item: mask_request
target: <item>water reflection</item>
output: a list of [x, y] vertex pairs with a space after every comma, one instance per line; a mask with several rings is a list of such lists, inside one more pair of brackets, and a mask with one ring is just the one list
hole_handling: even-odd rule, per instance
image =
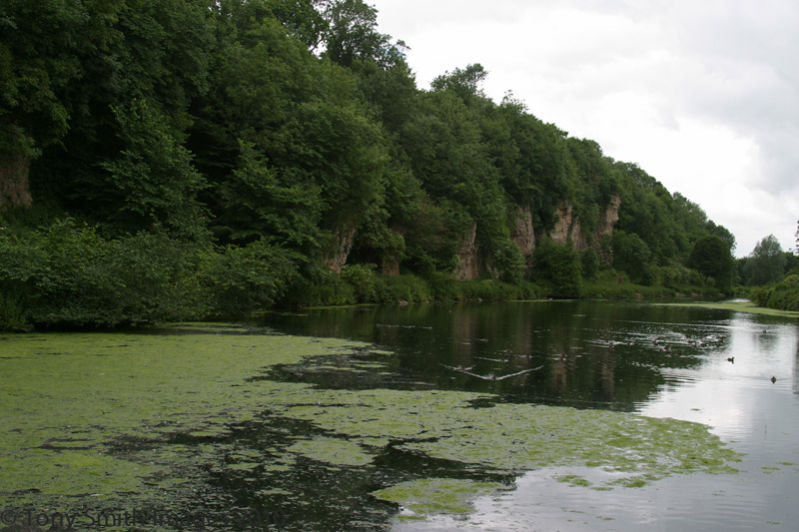
[[497, 393], [508, 400], [630, 410], [670, 383], [662, 368], [697, 368], [705, 354], [727, 343], [728, 330], [705, 321], [708, 317], [706, 310], [644, 305], [629, 305], [588, 302], [547, 302], [543, 303], [493, 304], [449, 306], [421, 306], [413, 308], [358, 308], [312, 311], [306, 316], [275, 316], [269, 323], [287, 332], [324, 336], [340, 336], [374, 342], [387, 346], [399, 354], [397, 370], [403, 377], [396, 382], [420, 381], [444, 388]]
[[[339, 336], [383, 344], [397, 354], [390, 362], [391, 373], [380, 378], [316, 372], [313, 381], [324, 386], [431, 387], [496, 393], [508, 401], [633, 411], [652, 417], [669, 417], [703, 423], [745, 457], [739, 475], [698, 475], [666, 479], [641, 489], [625, 489], [608, 494], [555, 482], [551, 471], [530, 471], [516, 481], [516, 489], [498, 496], [482, 498], [467, 521], [442, 516], [431, 521], [398, 525], [398, 530], [504, 529], [627, 530], [656, 524], [663, 529], [749, 530], [762, 528], [792, 530], [799, 514], [794, 500], [799, 484], [799, 336], [795, 322], [699, 308], [589, 302], [547, 302], [533, 303], [341, 309], [310, 312], [303, 316], [274, 316], [268, 323], [286, 332], [324, 336]], [[297, 379], [309, 379], [308, 367], [283, 368]]]

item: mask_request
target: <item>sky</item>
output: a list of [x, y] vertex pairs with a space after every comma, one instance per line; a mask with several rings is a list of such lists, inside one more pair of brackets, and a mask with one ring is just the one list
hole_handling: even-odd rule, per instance
[[794, 250], [799, 210], [799, 29], [799, 1], [786, 0], [366, 0], [378, 10], [379, 30], [407, 44], [407, 59], [419, 87], [426, 90], [434, 77], [479, 62], [489, 74], [483, 91], [498, 103], [509, 90], [539, 119], [553, 123], [573, 137], [594, 139], [611, 158], [635, 163], [666, 186], [699, 204], [711, 220], [728, 228], [737, 238], [736, 257], [748, 256], [760, 240], [773, 233], [785, 250]]

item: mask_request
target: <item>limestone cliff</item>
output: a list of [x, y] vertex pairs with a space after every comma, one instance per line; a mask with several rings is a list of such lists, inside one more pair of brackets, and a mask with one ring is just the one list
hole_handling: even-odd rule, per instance
[[458, 251], [458, 263], [453, 274], [456, 279], [461, 280], [473, 280], [479, 278], [479, 247], [476, 240], [477, 234], [477, 224], [473, 223], [466, 232], [461, 242], [461, 245]]
[[558, 219], [553, 229], [549, 234], [553, 241], [560, 243], [572, 242], [576, 250], [583, 250], [596, 245], [601, 241], [602, 237], [612, 235], [614, 226], [619, 218], [619, 210], [621, 203], [621, 197], [614, 195], [600, 213], [597, 227], [591, 234], [584, 231], [579, 220], [573, 211], [573, 206], [568, 202], [564, 202], [557, 210]]
[[563, 202], [556, 211], [557, 217], [557, 221], [549, 236], [554, 242], [564, 244], [571, 241], [579, 250], [584, 241], [579, 221], [573, 213], [573, 205], [569, 202]]
[[333, 250], [333, 254], [323, 259], [324, 263], [327, 265], [331, 272], [337, 273], [341, 273], [342, 268], [346, 263], [348, 257], [353, 245], [354, 237], [356, 232], [356, 228], [340, 228], [334, 232]]
[[387, 276], [394, 276], [399, 275], [400, 268], [399, 267], [399, 261], [395, 258], [386, 258], [384, 257], [381, 262], [381, 274]]
[[[554, 241], [563, 244], [571, 242], [579, 252], [593, 246], [599, 253], [598, 246], [604, 236], [612, 235], [613, 227], [619, 218], [620, 196], [614, 196], [600, 211], [597, 227], [592, 233], [584, 230], [572, 204], [564, 201], [557, 210], [557, 220], [553, 228], [546, 235]], [[452, 275], [459, 280], [473, 280], [479, 278], [481, 271], [496, 278], [499, 272], [480, 257], [480, 250], [477, 241], [477, 224], [472, 224], [463, 235], [458, 252], [458, 263]], [[536, 238], [532, 209], [528, 207], [520, 207], [511, 223], [510, 238], [519, 248], [524, 257], [530, 257], [536, 248]], [[384, 264], [382, 268], [384, 273], [391, 274], [395, 268], [394, 264]]]
[[536, 243], [534, 230], [532, 210], [528, 207], [520, 207], [515, 218], [514, 222], [511, 227], [510, 235], [511, 239], [519, 248], [523, 256], [527, 257], [531, 255], [535, 249], [535, 243]]

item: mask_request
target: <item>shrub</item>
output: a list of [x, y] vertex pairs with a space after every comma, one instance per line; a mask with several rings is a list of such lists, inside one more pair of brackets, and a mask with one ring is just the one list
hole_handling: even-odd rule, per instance
[[375, 300], [375, 287], [377, 275], [375, 271], [377, 265], [371, 264], [366, 265], [348, 265], [344, 266], [341, 273], [341, 277], [353, 287], [355, 300], [360, 303], [371, 302]]
[[209, 252], [205, 255], [201, 281], [210, 307], [206, 311], [216, 317], [239, 317], [247, 315], [253, 311], [267, 309], [287, 294], [290, 286], [297, 278], [297, 257], [290, 252], [272, 245], [261, 239], [242, 247], [229, 246], [221, 252]]
[[754, 301], [760, 306], [784, 310], [799, 310], [799, 275], [788, 275], [782, 282], [759, 289], [754, 291], [753, 296]]
[[377, 277], [377, 281], [375, 284], [375, 301], [379, 303], [395, 303], [400, 301], [415, 302], [424, 302], [433, 300], [431, 289], [428, 284], [421, 278], [411, 275], [399, 275], [397, 276]]
[[599, 258], [596, 252], [593, 248], [588, 248], [581, 253], [580, 257], [581, 261], [582, 277], [587, 280], [595, 280], [599, 270]]
[[68, 219], [56, 221], [48, 227], [22, 234], [8, 234], [0, 236], [0, 288], [3, 298], [5, 328], [13, 328], [20, 320], [42, 326], [112, 327], [123, 325], [137, 326], [158, 321], [199, 317], [204, 307], [200, 304], [196, 275], [197, 245], [182, 243], [161, 234], [140, 234], [112, 240], [103, 239], [93, 228], [79, 225]]
[[546, 283], [549, 288], [548, 292], [550, 296], [560, 298], [572, 298], [579, 297], [581, 293], [581, 264], [577, 253], [570, 244], [558, 244], [550, 240], [546, 240], [537, 246], [534, 255], [534, 266], [533, 270], [534, 280]]
[[613, 267], [627, 273], [632, 281], [639, 284], [648, 285], [652, 285], [655, 279], [652, 261], [652, 254], [646, 243], [636, 234], [631, 233], [629, 234], [622, 231], [615, 231], [612, 238], [613, 256]]

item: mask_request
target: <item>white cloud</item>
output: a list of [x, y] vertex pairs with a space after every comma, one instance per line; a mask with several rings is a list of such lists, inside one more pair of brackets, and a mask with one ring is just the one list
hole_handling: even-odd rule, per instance
[[574, 0], [559, 2], [508, 0], [479, 1], [459, 0], [376, 0], [381, 30], [405, 41], [411, 48], [407, 59], [424, 89], [436, 75], [479, 61], [490, 74], [484, 90], [497, 101], [510, 89], [540, 119], [554, 123], [574, 136], [595, 139], [612, 158], [636, 162], [673, 192], [677, 190], [701, 205], [711, 218], [736, 234], [738, 256], [749, 254], [758, 240], [773, 232], [786, 249], [793, 248], [799, 205], [799, 150], [795, 146], [799, 133], [799, 69], [796, 65], [799, 43], [794, 37], [799, 20], [799, 4], [790, 0]]

